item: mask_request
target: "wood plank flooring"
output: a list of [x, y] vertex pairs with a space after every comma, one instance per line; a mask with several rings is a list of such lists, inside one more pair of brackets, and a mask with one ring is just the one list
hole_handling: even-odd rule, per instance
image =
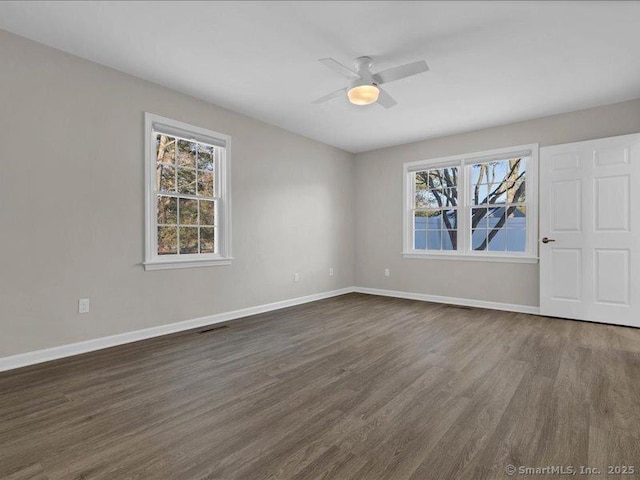
[[608, 465], [640, 468], [640, 330], [525, 315], [363, 295], [351, 294], [231, 322], [227, 328], [204, 333], [186, 332], [0, 374], [0, 479], [66, 479], [375, 480], [558, 478], [549, 472], [508, 476], [506, 466], [538, 468], [590, 466], [603, 472], [578, 478], [640, 478], [639, 474], [607, 475]]

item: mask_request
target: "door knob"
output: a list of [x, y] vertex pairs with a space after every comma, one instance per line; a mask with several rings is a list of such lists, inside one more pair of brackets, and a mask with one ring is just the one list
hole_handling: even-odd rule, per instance
[[545, 237], [541, 239], [542, 243], [546, 244], [551, 242], [555, 242], [555, 240], [554, 239], [550, 239], [550, 238]]

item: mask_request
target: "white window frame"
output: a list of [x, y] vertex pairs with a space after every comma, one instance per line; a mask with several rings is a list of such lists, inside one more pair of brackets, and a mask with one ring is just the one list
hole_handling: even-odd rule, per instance
[[[539, 145], [536, 143], [472, 153], [404, 163], [403, 168], [403, 249], [402, 254], [404, 258], [486, 261], [522, 263], [538, 263], [538, 169]], [[526, 204], [527, 208], [526, 225], [527, 232], [525, 252], [505, 252], [473, 251], [471, 239], [471, 224], [470, 170], [473, 164], [494, 160], [502, 160], [519, 156], [525, 156], [529, 157], [526, 166]], [[415, 250], [413, 243], [413, 221], [414, 189], [412, 173], [424, 169], [448, 167], [459, 167], [457, 220], [458, 224], [458, 251]]]
[[[221, 265], [229, 265], [233, 259], [231, 252], [231, 181], [230, 174], [231, 136], [146, 112], [145, 117], [145, 259], [143, 263], [145, 270], [158, 270]], [[220, 147], [219, 156], [215, 159], [214, 172], [216, 211], [216, 233], [217, 253], [178, 254], [172, 255], [157, 255], [157, 194], [155, 185], [156, 173], [156, 131], [186, 139]]]

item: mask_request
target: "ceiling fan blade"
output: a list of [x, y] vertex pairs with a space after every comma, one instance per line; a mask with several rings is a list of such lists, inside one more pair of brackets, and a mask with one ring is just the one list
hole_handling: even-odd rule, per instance
[[401, 66], [384, 70], [373, 75], [374, 81], [379, 85], [387, 83], [411, 76], [429, 71], [429, 68], [425, 60], [415, 62]]
[[337, 90], [317, 99], [312, 102], [314, 104], [318, 104], [346, 94], [347, 88], [344, 88]]
[[377, 102], [378, 103], [385, 108], [388, 109], [396, 105], [398, 105], [397, 104], [396, 100], [392, 97], [384, 90], [380, 88], [379, 89], [379, 94]]
[[342, 64], [331, 58], [325, 58], [323, 59], [319, 59], [319, 61], [328, 67], [340, 74], [350, 79], [359, 79], [360, 77], [358, 73]]

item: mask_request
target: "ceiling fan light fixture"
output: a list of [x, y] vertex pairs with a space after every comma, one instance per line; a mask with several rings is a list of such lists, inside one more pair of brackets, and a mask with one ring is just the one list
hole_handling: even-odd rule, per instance
[[324, 65], [350, 80], [349, 86], [339, 89], [312, 101], [313, 104], [319, 104], [337, 98], [344, 98], [345, 91], [350, 103], [356, 105], [369, 105], [375, 103], [387, 109], [398, 104], [384, 89], [379, 86], [428, 71], [427, 63], [423, 60], [380, 71], [376, 73], [372, 73], [373, 60], [369, 57], [358, 57], [354, 62], [354, 68], [350, 68], [331, 58], [324, 58], [319, 60]]
[[364, 84], [355, 86], [348, 91], [347, 95], [350, 102], [355, 105], [369, 105], [375, 103], [378, 99], [380, 91], [376, 85], [370, 84]]

